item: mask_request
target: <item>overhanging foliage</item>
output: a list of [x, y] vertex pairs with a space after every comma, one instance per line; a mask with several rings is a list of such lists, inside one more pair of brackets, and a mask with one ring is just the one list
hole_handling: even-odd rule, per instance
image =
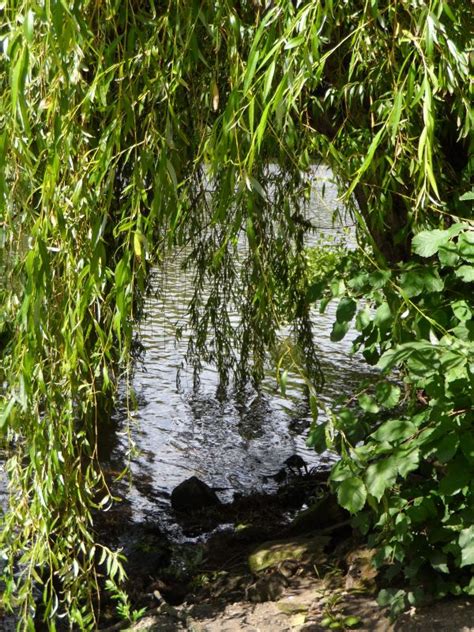
[[[127, 376], [132, 333], [148, 271], [169, 247], [186, 244], [196, 268], [196, 294], [191, 306], [194, 328], [194, 358], [215, 360], [225, 383], [233, 369], [243, 380], [250, 372], [258, 382], [266, 350], [274, 345], [276, 328], [285, 318], [293, 321], [305, 347], [311, 352], [305, 325], [309, 307], [303, 256], [305, 174], [314, 160], [331, 165], [348, 205], [359, 222], [361, 239], [372, 247], [374, 265], [384, 269], [411, 258], [411, 237], [422, 228], [449, 229], [452, 214], [469, 219], [471, 204], [460, 196], [468, 189], [468, 137], [471, 122], [468, 95], [468, 48], [470, 8], [465, 1], [305, 2], [194, 2], [116, 2], [8, 0], [2, 3], [0, 70], [0, 196], [2, 248], [2, 380], [6, 385], [0, 411], [0, 420], [14, 446], [8, 465], [11, 483], [11, 511], [4, 517], [3, 544], [10, 557], [5, 601], [18, 608], [24, 623], [32, 620], [34, 581], [42, 586], [45, 616], [51, 619], [65, 608], [72, 623], [82, 628], [93, 628], [97, 559], [106, 563], [109, 575], [120, 577], [118, 558], [94, 540], [91, 511], [108, 505], [111, 499], [97, 461], [96, 440], [103, 404], [112, 396], [120, 375]], [[383, 341], [401, 342], [400, 313], [388, 324], [380, 310], [377, 332], [383, 324]], [[226, 315], [231, 303], [241, 308], [242, 326], [234, 332]], [[235, 265], [238, 238], [246, 240], [248, 257], [242, 268]], [[309, 384], [317, 384], [318, 365], [310, 352], [306, 371]], [[415, 241], [419, 254], [435, 253], [432, 237]], [[421, 292], [444, 292], [435, 281], [421, 280]], [[457, 277], [469, 284], [470, 260], [457, 269]], [[401, 287], [414, 286], [413, 271], [407, 267]], [[210, 297], [203, 298], [204, 278], [210, 278]], [[214, 346], [208, 345], [208, 327], [214, 331]]]

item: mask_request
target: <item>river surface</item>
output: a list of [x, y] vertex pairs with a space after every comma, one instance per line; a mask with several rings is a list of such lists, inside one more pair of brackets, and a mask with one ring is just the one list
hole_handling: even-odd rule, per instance
[[[218, 490], [222, 500], [229, 501], [237, 493], [275, 489], [276, 484], [273, 478], [289, 456], [297, 453], [312, 467], [327, 468], [334, 459], [332, 454], [317, 455], [304, 444], [311, 418], [300, 380], [295, 376], [288, 376], [286, 397], [282, 397], [276, 386], [274, 372], [270, 369], [259, 393], [250, 390], [243, 399], [230, 394], [224, 399], [218, 396], [218, 378], [214, 367], [205, 366], [198, 389], [194, 388], [193, 373], [186, 365], [187, 335], [176, 341], [176, 327], [186, 331], [188, 301], [192, 293], [191, 278], [181, 270], [181, 260], [170, 258], [163, 267], [152, 272], [152, 290], [146, 301], [144, 318], [138, 331], [145, 351], [133, 374], [133, 386], [138, 402], [129, 431], [125, 419], [130, 415], [123, 401], [117, 410], [115, 421], [119, 429], [110, 448], [110, 464], [118, 466], [129, 449], [129, 432], [137, 449], [131, 456], [132, 481], [123, 489], [135, 520], [151, 519], [172, 524], [169, 514], [169, 494], [176, 485], [193, 474]], [[337, 305], [331, 304], [323, 315], [314, 309], [312, 316], [315, 338], [326, 383], [320, 394], [321, 401], [330, 406], [343, 394], [350, 394], [360, 379], [371, 373], [362, 359], [351, 354], [351, 343], [357, 333], [351, 330], [342, 341], [335, 343], [329, 339]], [[322, 239], [327, 243], [344, 242], [351, 249], [355, 244], [354, 231], [349, 218], [333, 220], [334, 212], [338, 205], [335, 188], [327, 181], [331, 173], [324, 169], [317, 169], [319, 182], [315, 185], [307, 215], [316, 229], [308, 239], [308, 246]], [[322, 198], [322, 182], [326, 192]]]

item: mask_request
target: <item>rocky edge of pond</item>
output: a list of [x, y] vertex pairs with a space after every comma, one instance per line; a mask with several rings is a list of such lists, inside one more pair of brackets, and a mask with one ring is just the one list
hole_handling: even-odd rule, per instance
[[171, 493], [171, 504], [184, 535], [194, 541], [178, 544], [170, 542], [153, 522], [138, 524], [124, 522], [118, 515], [104, 526], [127, 555], [128, 590], [132, 611], [142, 611], [140, 619], [134, 623], [117, 620], [114, 602], [105, 596], [101, 629], [105, 632], [124, 630], [218, 632], [299, 630], [308, 632], [328, 629], [386, 631], [474, 631], [474, 604], [471, 600], [461, 599], [435, 603], [423, 608], [414, 608], [391, 623], [387, 611], [377, 606], [376, 595], [381, 586], [379, 577], [371, 562], [373, 552], [361, 544], [351, 527], [349, 514], [339, 507], [334, 497], [328, 492], [326, 472], [309, 473], [303, 467], [293, 471], [290, 464], [284, 463], [291, 474], [274, 494], [255, 493], [235, 498], [232, 503], [222, 504], [215, 490], [194, 476], [182, 482]]

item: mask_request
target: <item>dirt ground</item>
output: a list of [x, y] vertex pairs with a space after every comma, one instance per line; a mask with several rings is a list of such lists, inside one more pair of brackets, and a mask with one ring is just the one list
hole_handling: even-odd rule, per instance
[[[315, 586], [299, 587], [295, 589], [290, 587], [278, 600], [255, 604], [247, 602], [226, 603], [225, 599], [217, 600], [188, 607], [181, 607], [174, 609], [163, 608], [150, 616], [146, 617], [129, 629], [134, 631], [161, 632], [187, 631], [194, 632], [280, 632], [288, 631], [303, 632], [325, 632], [329, 629], [321, 625], [327, 610], [325, 599]], [[393, 623], [383, 613], [373, 598], [367, 596], [344, 594], [338, 603], [336, 612], [361, 618], [356, 630], [372, 632], [474, 632], [474, 602], [460, 599], [438, 603], [431, 606], [410, 611]], [[333, 629], [347, 630], [351, 628], [343, 627]]]
[[[394, 622], [389, 621], [388, 613], [379, 607], [375, 599], [377, 588], [373, 569], [367, 562], [367, 549], [352, 549], [346, 555], [337, 550], [335, 556], [345, 557], [344, 564], [337, 564], [334, 557], [316, 549], [313, 545], [308, 547], [309, 555], [298, 560], [285, 560], [255, 573], [249, 570], [247, 550], [243, 550], [239, 560], [229, 542], [228, 550], [230, 563], [224, 570], [198, 576], [203, 583], [193, 588], [188, 584], [186, 590], [190, 591], [180, 605], [171, 606], [160, 591], [161, 584], [158, 580], [148, 588], [157, 604], [148, 615], [129, 628], [124, 624], [112, 627], [109, 631], [127, 629], [137, 631], [160, 632], [188, 631], [193, 632], [290, 632], [324, 632], [329, 629], [346, 630], [354, 629], [374, 632], [474, 632], [474, 600], [452, 599], [421, 608], [413, 608]], [[296, 551], [301, 544], [301, 538], [289, 540]], [[218, 559], [208, 560], [214, 569], [219, 565]], [[222, 542], [221, 553], [227, 547]], [[283, 546], [279, 540], [277, 550]], [[264, 549], [270, 542], [260, 546]]]
[[[204, 542], [163, 549], [161, 535], [148, 527], [137, 535], [135, 547], [125, 552], [130, 559], [129, 576], [131, 580], [129, 589], [135, 608], [146, 607], [146, 615], [132, 625], [122, 622], [100, 626], [103, 632], [123, 630], [155, 632], [281, 632], [285, 631], [318, 632], [353, 629], [374, 632], [474, 632], [474, 599], [453, 599], [410, 610], [393, 622], [374, 599], [379, 588], [377, 574], [370, 562], [372, 554], [354, 534], [345, 515], [330, 497], [323, 497], [316, 512], [305, 512], [289, 523], [285, 517], [291, 504], [302, 505], [306, 487], [314, 489], [314, 480], [304, 480], [298, 487], [284, 488], [275, 496], [258, 495], [241, 499], [213, 513], [205, 512], [200, 516], [187, 518], [184, 528], [193, 536], [214, 531]], [[244, 529], [221, 530], [216, 524], [247, 524]], [[182, 561], [187, 560], [181, 573]]]

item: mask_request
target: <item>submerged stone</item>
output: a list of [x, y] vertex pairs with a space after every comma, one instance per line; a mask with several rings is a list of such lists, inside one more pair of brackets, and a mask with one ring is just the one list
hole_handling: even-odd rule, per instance
[[196, 477], [192, 476], [181, 483], [171, 492], [171, 504], [174, 510], [180, 512], [189, 512], [199, 511], [206, 508], [219, 506], [222, 504], [214, 490], [205, 483]]
[[301, 456], [297, 454], [293, 454], [293, 455], [286, 459], [285, 464], [292, 473], [295, 474], [302, 475], [302, 473], [309, 474], [307, 464]]

